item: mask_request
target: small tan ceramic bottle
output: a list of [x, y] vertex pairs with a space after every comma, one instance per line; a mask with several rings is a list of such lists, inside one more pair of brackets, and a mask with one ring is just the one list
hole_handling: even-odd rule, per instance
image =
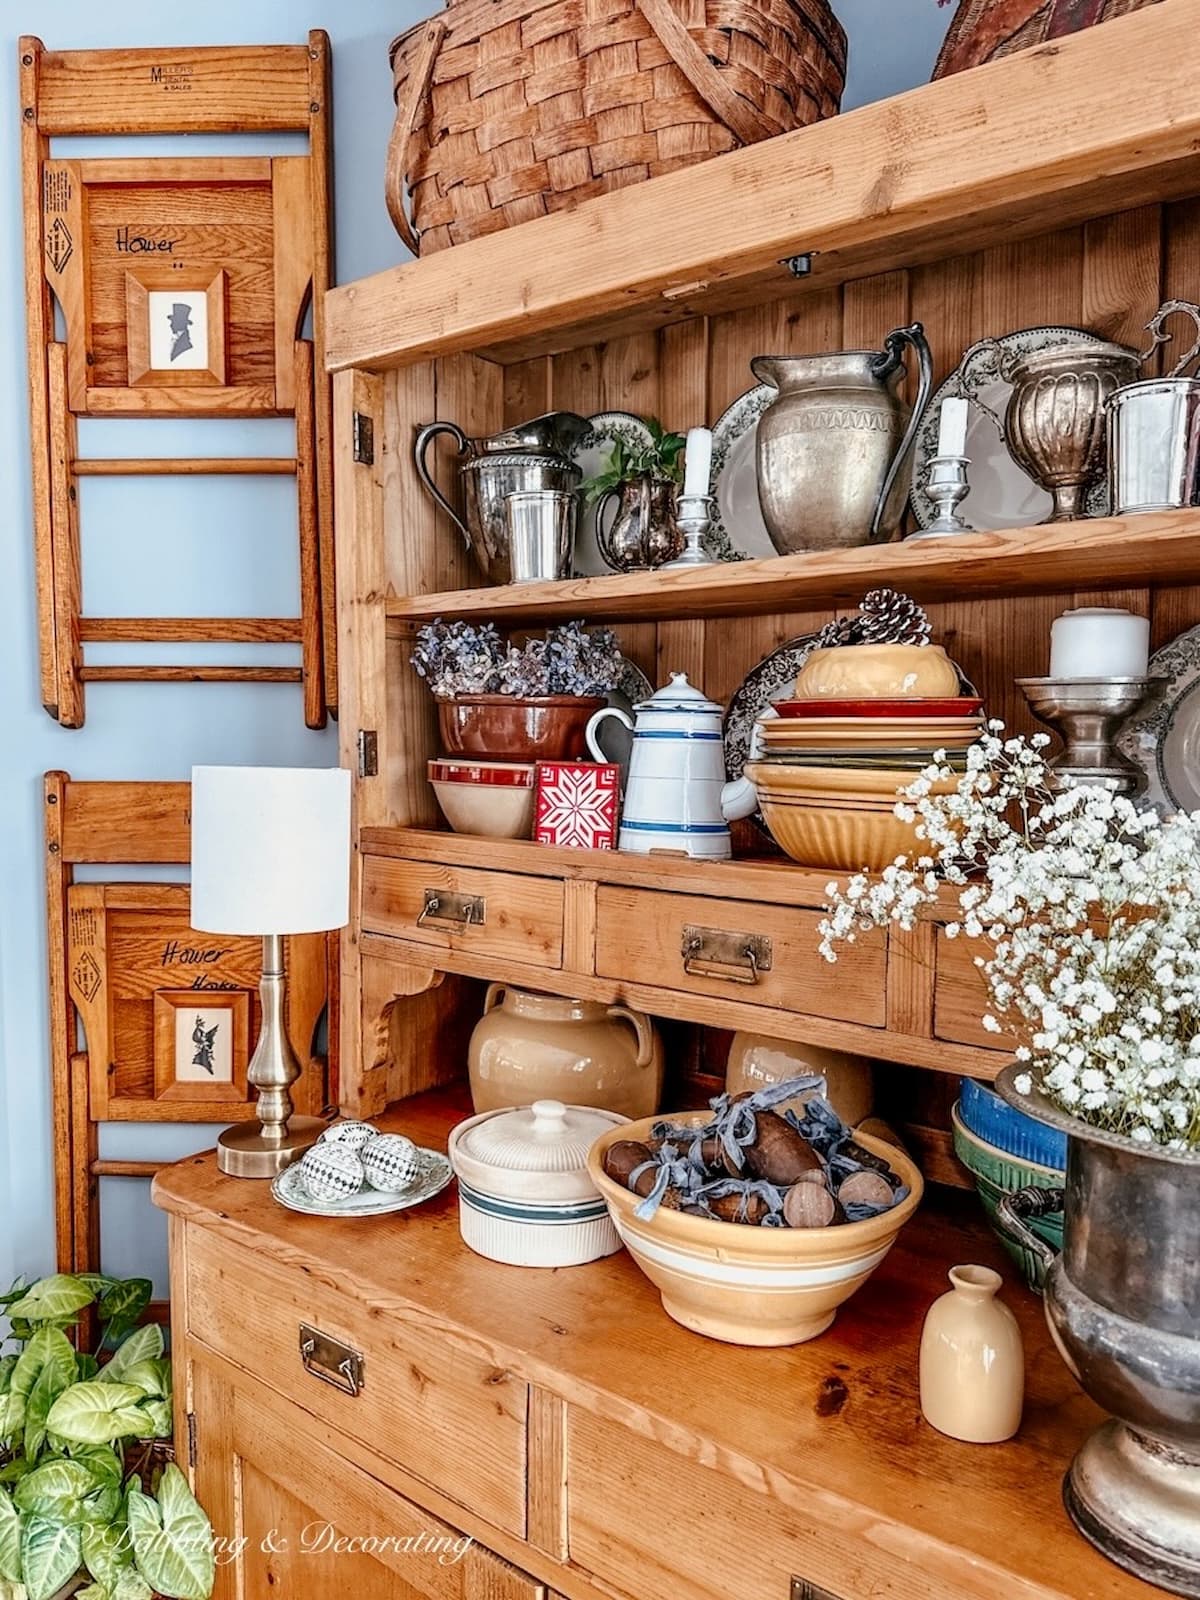
[[978, 1265], [961, 1265], [949, 1270], [952, 1290], [937, 1300], [927, 1314], [922, 1334], [919, 1372], [921, 1409], [927, 1421], [945, 1435], [968, 1442], [989, 1443], [1010, 1439], [1020, 1426], [1024, 1386], [1024, 1357], [1020, 1329], [1010, 1309], [995, 1296], [1003, 1284], [999, 1272]]

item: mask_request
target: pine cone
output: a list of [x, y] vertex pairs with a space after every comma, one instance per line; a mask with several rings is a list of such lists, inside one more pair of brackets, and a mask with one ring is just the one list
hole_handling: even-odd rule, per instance
[[881, 588], [869, 592], [860, 604], [855, 642], [867, 644], [887, 643], [925, 645], [930, 641], [931, 626], [924, 610], [912, 599], [889, 588]]

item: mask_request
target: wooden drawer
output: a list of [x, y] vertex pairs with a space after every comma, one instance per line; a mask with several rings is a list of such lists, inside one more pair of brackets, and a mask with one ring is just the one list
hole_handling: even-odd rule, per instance
[[982, 941], [960, 937], [949, 939], [939, 927], [936, 940], [935, 967], [934, 1032], [936, 1037], [949, 1041], [971, 1045], [982, 1045], [995, 1053], [1003, 1043], [1001, 1037], [985, 1031], [980, 1018], [990, 1009], [989, 993], [984, 978], [974, 963], [976, 955], [985, 954], [988, 948]]
[[307, 1596], [349, 1596], [362, 1600], [547, 1600], [544, 1586], [447, 1523], [396, 1492], [339, 1453], [337, 1438], [300, 1408], [278, 1399], [249, 1380], [234, 1386], [213, 1362], [192, 1363], [192, 1381], [197, 1420], [196, 1488], [224, 1543], [217, 1566], [215, 1600], [297, 1600]]
[[[400, 1302], [372, 1306], [196, 1228], [188, 1228], [186, 1246], [188, 1335], [250, 1373], [325, 1423], [398, 1464], [501, 1529], [524, 1537], [525, 1515], [527, 1385], [464, 1344], [451, 1342], [440, 1328]], [[301, 1323], [350, 1347], [364, 1358], [361, 1392], [353, 1396], [307, 1371], [301, 1353]]]
[[[871, 1026], [882, 1026], [885, 1020], [886, 944], [883, 934], [872, 934], [843, 949], [836, 964], [827, 963], [818, 952], [820, 912], [774, 905], [601, 886], [597, 896], [596, 969], [598, 976], [668, 988], [725, 1000], [733, 999]], [[685, 933], [687, 929], [709, 930], [770, 941], [770, 968], [752, 977], [749, 965], [718, 965], [691, 960], [685, 971]]]
[[364, 859], [362, 895], [362, 926], [365, 931], [386, 934], [435, 949], [467, 952], [554, 968], [562, 966], [564, 892], [561, 880], [444, 866], [368, 855]]

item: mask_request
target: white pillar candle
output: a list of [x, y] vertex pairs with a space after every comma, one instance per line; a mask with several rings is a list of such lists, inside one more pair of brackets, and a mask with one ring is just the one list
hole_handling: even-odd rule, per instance
[[1149, 619], [1119, 608], [1096, 607], [1067, 611], [1052, 623], [1049, 677], [1058, 679], [1087, 678], [1144, 677], [1147, 673], [1149, 653]]
[[695, 427], [689, 430], [686, 441], [684, 494], [688, 496], [708, 496], [710, 487], [710, 473], [712, 446], [712, 433], [707, 427]]
[[948, 397], [941, 404], [937, 450], [938, 457], [965, 455], [968, 403], [966, 398]]

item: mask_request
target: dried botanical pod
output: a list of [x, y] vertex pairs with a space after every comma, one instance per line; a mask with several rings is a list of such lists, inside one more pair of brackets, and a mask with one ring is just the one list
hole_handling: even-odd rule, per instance
[[757, 1195], [734, 1192], [708, 1201], [713, 1215], [728, 1222], [759, 1225], [770, 1210], [767, 1200]]
[[855, 1161], [861, 1166], [882, 1174], [887, 1177], [892, 1177], [892, 1171], [886, 1159], [869, 1150], [852, 1139], [842, 1147], [841, 1154]]
[[[623, 1140], [614, 1142], [605, 1153], [604, 1168], [606, 1175], [626, 1187], [630, 1187], [630, 1176], [638, 1167], [653, 1160], [653, 1153], [647, 1145], [639, 1141]], [[641, 1175], [633, 1189], [638, 1194], [645, 1197], [653, 1186], [655, 1173], [648, 1167]]]
[[744, 1147], [746, 1167], [754, 1176], [780, 1186], [793, 1185], [806, 1171], [822, 1171], [820, 1158], [809, 1142], [789, 1123], [775, 1112], [768, 1110], [756, 1112], [756, 1130], [754, 1142]]
[[790, 1228], [821, 1228], [829, 1226], [836, 1220], [839, 1209], [838, 1203], [823, 1183], [808, 1182], [803, 1180], [792, 1185], [784, 1195], [783, 1216], [786, 1223]]
[[893, 1186], [882, 1173], [865, 1167], [844, 1177], [838, 1188], [838, 1200], [844, 1206], [862, 1204], [887, 1208], [893, 1203]]
[[[681, 1192], [677, 1189], [669, 1187], [664, 1192], [660, 1201], [660, 1207], [670, 1210], [683, 1210], [683, 1198]], [[654, 1174], [650, 1173], [645, 1175], [653, 1179]]]

